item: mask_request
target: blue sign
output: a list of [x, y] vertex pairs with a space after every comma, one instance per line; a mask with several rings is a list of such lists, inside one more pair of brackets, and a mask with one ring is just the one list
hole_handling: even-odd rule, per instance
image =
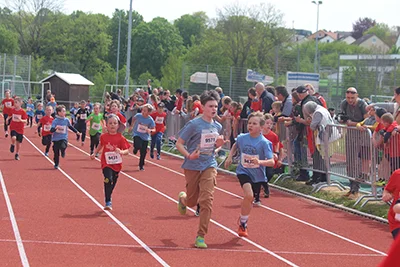
[[268, 84], [273, 83], [274, 80], [273, 77], [268, 76], [257, 72], [250, 69], [247, 69], [246, 81], [251, 82], [261, 82], [265, 84]]

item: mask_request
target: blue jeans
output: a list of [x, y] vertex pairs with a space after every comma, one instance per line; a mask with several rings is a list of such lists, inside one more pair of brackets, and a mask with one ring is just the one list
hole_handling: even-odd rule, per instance
[[157, 133], [151, 136], [151, 142], [150, 153], [153, 154], [154, 148], [156, 146], [158, 156], [161, 152], [161, 143], [163, 135], [162, 131]]

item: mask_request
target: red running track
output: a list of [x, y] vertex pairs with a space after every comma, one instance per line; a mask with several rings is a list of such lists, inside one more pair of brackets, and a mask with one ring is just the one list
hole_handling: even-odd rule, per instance
[[[162, 160], [147, 161], [144, 172], [138, 172], [138, 157], [131, 155], [124, 157], [124, 167], [113, 196], [113, 211], [109, 213], [101, 210], [104, 203], [103, 180], [99, 162], [90, 160], [87, 154], [88, 143], [82, 148], [71, 133], [66, 159], [61, 159], [60, 170], [54, 170], [52, 163], [38, 150], [43, 150], [41, 139], [34, 134], [32, 129], [26, 129], [26, 135], [20, 155], [22, 160], [16, 163], [9, 151], [9, 139], [0, 138], [0, 169], [6, 189], [1, 189], [0, 206], [1, 223], [0, 234], [0, 266], [150, 266], [169, 265], [200, 266], [209, 265], [232, 266], [236, 265], [275, 266], [376, 266], [383, 258], [391, 242], [391, 236], [386, 225], [328, 207], [272, 189], [271, 198], [262, 200], [264, 206], [254, 208], [250, 216], [248, 239], [238, 238], [236, 233], [241, 201], [241, 188], [235, 177], [228, 175], [219, 175], [212, 218], [206, 239], [209, 249], [201, 250], [193, 248], [199, 219], [191, 213], [185, 216], [178, 215], [176, 204], [177, 194], [184, 189], [185, 183], [180, 166], [182, 160], [164, 155]], [[15, 216], [9, 215], [10, 203]], [[19, 233], [21, 238], [17, 240], [15, 232]]]

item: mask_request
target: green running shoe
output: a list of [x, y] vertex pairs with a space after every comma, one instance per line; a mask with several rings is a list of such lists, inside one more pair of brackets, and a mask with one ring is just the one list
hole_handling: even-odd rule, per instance
[[181, 203], [181, 198], [184, 197], [186, 197], [186, 193], [184, 192], [180, 192], [178, 196], [178, 210], [181, 215], [185, 215], [186, 214], [186, 210], [187, 210], [185, 205], [183, 205], [182, 201]]
[[195, 247], [197, 248], [206, 249], [207, 247], [206, 243], [204, 241], [204, 237], [197, 236], [195, 242]]

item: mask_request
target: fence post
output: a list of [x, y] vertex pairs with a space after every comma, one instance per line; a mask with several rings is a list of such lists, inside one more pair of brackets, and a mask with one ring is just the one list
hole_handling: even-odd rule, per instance
[[337, 79], [336, 94], [337, 97], [339, 97], [339, 87], [340, 71], [340, 53], [338, 56], [338, 64]]
[[28, 64], [28, 97], [31, 96], [31, 81], [30, 83], [31, 75], [31, 65], [32, 57], [30, 54]]
[[206, 65], [206, 90], [208, 90], [208, 79], [209, 65]]
[[229, 95], [233, 100], [232, 89], [232, 67], [230, 67], [230, 75], [229, 90]]
[[278, 56], [279, 51], [279, 47], [277, 45], [275, 48], [275, 76], [274, 83], [276, 87], [278, 84], [278, 78], [279, 80], [278, 72], [278, 68], [279, 54]]
[[376, 55], [375, 73], [375, 81], [374, 94], [376, 98], [377, 93], [378, 81], [379, 79], [378, 74], [379, 76], [378, 71], [378, 55]]
[[12, 94], [15, 94], [15, 81], [16, 73], [17, 61], [17, 57], [18, 56], [14, 55], [14, 66], [13, 75], [11, 90]]
[[328, 185], [331, 185], [330, 172], [330, 166], [329, 141], [329, 134], [327, 133], [334, 131], [329, 131], [329, 128], [332, 128], [336, 126], [328, 125], [325, 129], [323, 134], [324, 138], [324, 155], [325, 155], [324, 159], [326, 171], [325, 170], [326, 176], [326, 181]]

